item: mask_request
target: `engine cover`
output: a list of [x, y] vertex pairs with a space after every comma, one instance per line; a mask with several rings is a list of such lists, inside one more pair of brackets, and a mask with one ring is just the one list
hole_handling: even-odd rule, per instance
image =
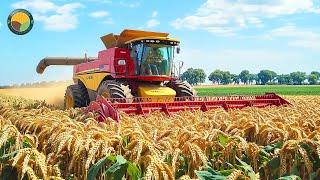
[[138, 89], [138, 93], [139, 97], [144, 97], [143, 100], [143, 101], [150, 102], [173, 102], [176, 95], [176, 92], [172, 89], [168, 87], [158, 86], [139, 86]]

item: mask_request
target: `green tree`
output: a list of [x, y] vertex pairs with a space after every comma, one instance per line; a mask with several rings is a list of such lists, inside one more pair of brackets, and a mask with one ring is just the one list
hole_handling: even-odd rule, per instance
[[292, 84], [292, 80], [290, 75], [288, 74], [280, 74], [282, 75], [278, 75], [277, 78], [278, 84]]
[[223, 71], [222, 71], [218, 69], [217, 69], [211, 73], [208, 78], [211, 82], [212, 80], [212, 83], [216, 83], [220, 84], [223, 77]]
[[222, 76], [221, 83], [224, 84], [230, 84], [232, 81], [232, 77], [230, 72], [228, 71], [224, 71], [222, 72]]
[[290, 77], [292, 78], [293, 84], [296, 84], [301, 85], [302, 83], [306, 78], [306, 73], [304, 72], [296, 71], [298, 72], [294, 72], [290, 73]]
[[186, 81], [192, 85], [196, 85], [200, 83], [203, 83], [205, 81], [206, 77], [206, 75], [203, 69], [196, 69], [190, 68], [182, 74], [181, 79]]
[[253, 84], [253, 82], [257, 79], [258, 79], [257, 75], [255, 74], [249, 74], [249, 83], [252, 84]]
[[238, 75], [236, 74], [231, 74], [231, 78], [232, 82], [236, 83], [234, 84], [239, 84], [240, 83], [240, 79]]
[[312, 71], [310, 75], [313, 74], [317, 76], [317, 79], [320, 79], [320, 72], [314, 71]]
[[250, 72], [248, 70], [244, 70], [240, 72], [242, 73], [239, 74], [239, 77], [242, 83], [243, 82], [244, 84], [248, 84], [249, 82], [250, 76]]
[[264, 85], [268, 82], [273, 81], [277, 75], [274, 71], [268, 70], [262, 70], [257, 74], [258, 76], [258, 78], [261, 84]]
[[310, 74], [308, 77], [308, 81], [310, 85], [314, 85], [317, 84], [319, 78], [318, 77], [316, 74]]
[[200, 83], [204, 83], [207, 76], [204, 70], [199, 68], [197, 69], [195, 69], [197, 77], [198, 77], [198, 82], [196, 84]]

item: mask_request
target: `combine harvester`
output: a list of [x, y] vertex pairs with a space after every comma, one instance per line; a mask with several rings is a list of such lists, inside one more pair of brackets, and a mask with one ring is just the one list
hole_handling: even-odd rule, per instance
[[212, 109], [223, 108], [226, 110], [233, 108], [255, 107], [278, 106], [290, 103], [274, 93], [267, 93], [263, 95], [251, 96], [200, 97], [196, 97], [193, 89], [189, 84], [180, 80], [178, 76], [182, 67], [180, 62], [178, 68], [173, 61], [175, 52], [180, 53], [179, 40], [168, 37], [169, 33], [152, 32], [133, 30], [125, 30], [119, 35], [110, 34], [100, 37], [107, 49], [99, 52], [97, 57], [72, 58], [66, 57], [47, 57], [41, 60], [36, 68], [39, 74], [43, 73], [46, 67], [52, 65], [74, 65], [74, 70], [73, 79], [75, 84], [67, 87], [65, 95], [65, 108], [87, 107], [86, 110], [100, 113], [97, 121], [104, 121], [108, 116], [118, 122], [120, 119], [119, 113], [120, 111], [130, 114], [147, 114], [153, 111], [161, 111], [168, 115], [172, 113], [184, 110], [190, 111], [197, 110], [207, 111]]

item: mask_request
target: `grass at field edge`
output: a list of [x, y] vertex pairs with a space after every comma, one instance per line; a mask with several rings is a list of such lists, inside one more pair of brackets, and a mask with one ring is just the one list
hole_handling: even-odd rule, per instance
[[214, 96], [233, 95], [248, 95], [259, 94], [263, 94], [267, 92], [273, 92], [282, 95], [320, 95], [320, 86], [281, 86], [271, 85], [269, 86], [232, 86], [228, 87], [226, 86], [218, 87], [220, 86], [208, 87], [201, 87], [195, 88], [198, 96]]

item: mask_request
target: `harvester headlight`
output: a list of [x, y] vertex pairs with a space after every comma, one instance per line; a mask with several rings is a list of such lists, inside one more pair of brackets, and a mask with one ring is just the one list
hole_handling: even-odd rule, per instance
[[122, 59], [120, 60], [118, 60], [118, 65], [126, 65], [126, 61]]

